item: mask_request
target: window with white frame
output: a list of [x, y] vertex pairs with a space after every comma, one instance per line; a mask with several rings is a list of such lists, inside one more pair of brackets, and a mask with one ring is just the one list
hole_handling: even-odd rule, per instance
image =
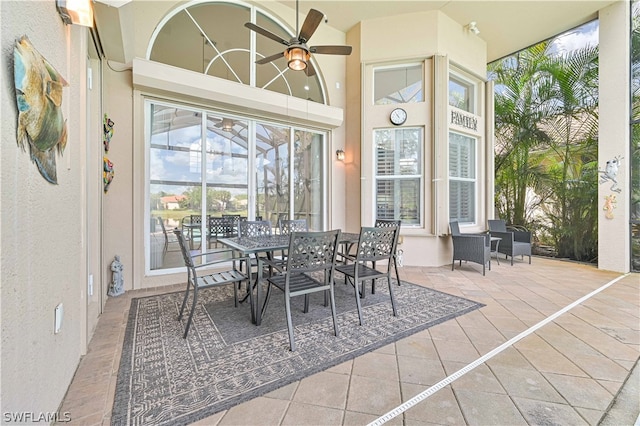
[[475, 113], [475, 85], [473, 82], [469, 81], [461, 76], [451, 72], [449, 78], [449, 82], [448, 86], [449, 92], [449, 105], [471, 113]]
[[322, 68], [311, 59], [316, 73], [311, 76], [289, 69], [284, 55], [268, 64], [251, 66], [252, 62], [273, 55], [284, 47], [278, 42], [250, 31], [243, 25], [247, 22], [251, 22], [286, 40], [294, 36], [293, 29], [258, 6], [249, 5], [239, 0], [222, 0], [206, 1], [200, 0], [181, 3], [168, 13], [158, 25], [152, 36], [147, 56], [150, 60], [259, 88], [319, 103], [326, 103], [324, 88], [320, 77]]
[[469, 136], [454, 132], [449, 132], [449, 200], [450, 220], [465, 223], [476, 223], [476, 201], [477, 187], [476, 156], [477, 139]]
[[424, 98], [423, 89], [423, 68], [422, 64], [413, 64], [409, 65], [376, 68], [374, 71], [374, 104], [379, 105], [403, 103], [410, 103], [423, 102]]
[[374, 131], [375, 154], [375, 201], [376, 219], [389, 219], [402, 220], [403, 225], [421, 225], [421, 192], [423, 176], [422, 155], [423, 133], [421, 128], [404, 128], [402, 129], [379, 129]]

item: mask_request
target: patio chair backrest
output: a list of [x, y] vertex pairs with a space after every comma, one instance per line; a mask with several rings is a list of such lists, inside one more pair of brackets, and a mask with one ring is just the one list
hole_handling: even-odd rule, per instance
[[186, 267], [192, 270], [195, 266], [186, 242], [183, 232], [176, 227], [173, 231], [177, 238]]
[[209, 236], [213, 238], [218, 237], [228, 237], [233, 236], [233, 234], [235, 219], [227, 217], [209, 217], [209, 221], [208, 225], [209, 231]]
[[166, 228], [164, 224], [164, 221], [162, 217], [158, 216], [157, 218], [156, 216], [157, 221], [160, 225], [164, 238], [164, 246], [163, 250], [166, 251], [168, 247], [169, 241], [169, 237]]
[[498, 219], [494, 220], [488, 220], [489, 230], [490, 231], [503, 232], [507, 232], [506, 222], [503, 220]]
[[391, 260], [395, 252], [399, 232], [399, 228], [395, 226], [387, 226], [383, 227], [361, 227], [356, 256], [356, 262], [374, 262], [384, 260]]
[[292, 232], [290, 235], [286, 270], [288, 274], [309, 272], [325, 270], [329, 271], [333, 274], [337, 252], [337, 248], [341, 232], [340, 230], [331, 230], [333, 231], [310, 232]]
[[401, 224], [401, 220], [394, 220], [380, 219], [376, 219], [374, 226], [375, 227], [392, 227], [394, 226], [399, 228], [400, 230]]
[[453, 236], [457, 236], [461, 235], [459, 227], [459, 223], [457, 221], [449, 222], [451, 233]]
[[167, 237], [167, 233], [166, 228], [164, 224], [164, 221], [162, 217], [158, 216], [157, 218], [156, 216], [157, 222], [158, 222], [165, 237]]
[[279, 233], [282, 235], [288, 235], [292, 232], [304, 232], [308, 231], [308, 224], [306, 219], [291, 219], [293, 220], [285, 219], [281, 219], [279, 222]]
[[239, 237], [258, 237], [272, 235], [272, 230], [270, 221], [252, 221], [244, 220], [239, 222], [238, 227], [238, 231]]

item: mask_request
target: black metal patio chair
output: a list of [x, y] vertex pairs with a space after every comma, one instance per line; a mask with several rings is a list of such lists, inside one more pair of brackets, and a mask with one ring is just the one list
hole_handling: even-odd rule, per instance
[[[384, 227], [362, 227], [360, 233], [355, 257], [350, 264], [336, 266], [336, 271], [345, 275], [345, 281], [353, 285], [354, 289], [360, 325], [363, 325], [363, 317], [360, 298], [365, 296], [365, 281], [372, 280], [372, 293], [375, 293], [375, 281], [381, 277], [387, 279], [393, 314], [397, 317], [397, 312], [391, 282], [391, 267], [399, 233], [399, 228], [395, 226], [386, 226]], [[375, 267], [376, 263], [386, 261], [385, 267], [381, 270]]]
[[263, 316], [266, 312], [273, 287], [282, 291], [285, 299], [285, 310], [291, 351], [295, 351], [294, 332], [291, 315], [291, 298], [304, 295], [304, 313], [308, 312], [309, 306], [309, 295], [316, 292], [325, 292], [325, 307], [327, 303], [327, 291], [332, 313], [335, 336], [339, 335], [335, 304], [334, 285], [335, 263], [338, 243], [340, 236], [339, 230], [321, 232], [292, 232], [289, 236], [289, 246], [285, 269], [283, 273], [271, 276], [267, 279], [268, 289], [262, 309]]
[[[206, 288], [217, 287], [228, 285], [232, 285], [234, 290], [234, 301], [236, 308], [238, 305], [238, 288], [243, 281], [247, 281], [247, 287], [249, 287], [249, 275], [236, 267], [242, 262], [248, 262], [248, 258], [241, 256], [232, 249], [221, 249], [199, 254], [192, 254], [187, 245], [182, 231], [176, 228], [174, 232], [179, 243], [187, 270], [187, 287], [178, 318], [181, 321], [186, 306], [190, 291], [193, 291], [193, 297], [183, 337], [187, 337], [196, 307], [199, 291]], [[233, 268], [212, 271], [213, 268], [227, 268], [230, 261]], [[251, 306], [253, 306], [252, 293], [248, 290]], [[198, 263], [193, 259], [199, 259]]]
[[237, 229], [237, 219], [230, 217], [209, 217], [208, 222], [208, 247], [210, 248], [212, 244], [217, 247], [219, 238], [229, 238], [236, 235], [234, 229]]
[[[374, 226], [377, 227], [391, 227], [396, 226], [398, 229], [398, 233], [400, 232], [401, 224], [401, 220], [392, 220], [376, 219]], [[398, 285], [402, 285], [401, 284], [397, 262], [397, 243], [396, 248], [393, 255], [393, 264], [395, 272], [397, 283]]]
[[163, 252], [163, 256], [169, 251], [176, 251], [180, 250], [179, 248], [173, 249], [169, 249], [170, 244], [174, 244], [179, 242], [174, 235], [170, 235], [166, 229], [163, 218], [158, 216], [156, 217], [157, 221], [160, 225], [164, 238]]

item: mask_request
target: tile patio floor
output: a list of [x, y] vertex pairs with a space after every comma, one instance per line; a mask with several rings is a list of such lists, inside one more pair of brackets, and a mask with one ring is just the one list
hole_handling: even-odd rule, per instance
[[[535, 257], [530, 265], [525, 261], [492, 263], [492, 269], [483, 278], [479, 264], [465, 263], [452, 272], [450, 266], [435, 268], [405, 267], [400, 270], [401, 279], [487, 304], [483, 308], [446, 322], [200, 421], [197, 425], [365, 425], [410, 399], [568, 305], [621, 275], [599, 270], [592, 266]], [[572, 425], [634, 425], [640, 413], [640, 367], [635, 369], [640, 353], [640, 274], [630, 274], [484, 362], [387, 423], [391, 425], [430, 425], [434, 424], [507, 425], [545, 424]], [[81, 361], [60, 410], [71, 412], [72, 424], [93, 425], [110, 424], [110, 420], [121, 350], [131, 298], [182, 289], [182, 285], [128, 293], [108, 300], [86, 355]]]

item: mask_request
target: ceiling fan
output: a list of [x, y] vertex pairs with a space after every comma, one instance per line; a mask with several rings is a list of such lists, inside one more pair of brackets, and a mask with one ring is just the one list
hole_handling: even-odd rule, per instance
[[296, 0], [296, 29], [297, 37], [287, 40], [253, 23], [249, 22], [245, 23], [245, 27], [286, 46], [284, 51], [264, 58], [256, 61], [256, 64], [264, 64], [269, 63], [284, 56], [287, 60], [289, 68], [293, 70], [304, 70], [307, 76], [311, 76], [316, 73], [310, 61], [311, 54], [351, 55], [352, 47], [347, 45], [335, 45], [313, 46], [309, 47], [307, 43], [320, 24], [324, 17], [323, 13], [314, 9], [310, 9], [299, 32], [298, 33], [299, 0]]

